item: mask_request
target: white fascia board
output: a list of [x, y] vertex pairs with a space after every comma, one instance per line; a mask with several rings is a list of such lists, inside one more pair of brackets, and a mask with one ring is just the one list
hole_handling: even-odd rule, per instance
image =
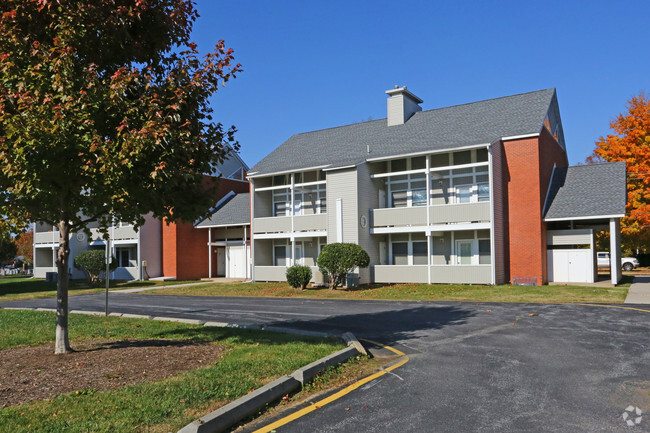
[[565, 217], [561, 218], [544, 218], [544, 221], [548, 222], [561, 221], [569, 221], [573, 220], [577, 221], [582, 220], [607, 219], [616, 218], [621, 218], [625, 217], [625, 214], [620, 214], [616, 215], [608, 215], [586, 216]]
[[42, 248], [40, 247], [47, 248], [54, 248], [59, 247], [59, 243], [41, 243], [37, 244], [34, 244], [34, 247], [37, 248]]
[[239, 227], [250, 226], [249, 222], [245, 223], [241, 223], [223, 224], [218, 224], [206, 226], [198, 226], [194, 227], [197, 229], [212, 228], [220, 228], [235, 227]]
[[327, 231], [313, 231], [311, 232], [295, 232], [293, 233], [293, 237], [297, 238], [312, 237], [326, 237], [327, 235]]
[[281, 233], [265, 233], [253, 234], [253, 240], [264, 239], [287, 239], [291, 238], [291, 233], [287, 232], [283, 232]]
[[485, 223], [473, 223], [451, 224], [442, 224], [426, 226], [425, 225], [419, 226], [389, 227], [379, 227], [370, 229], [370, 234], [408, 233], [413, 232], [423, 232], [427, 233], [434, 232], [464, 231], [471, 230], [476, 230], [491, 229], [491, 224], [487, 222]]
[[118, 240], [113, 240], [110, 242], [114, 245], [122, 245], [137, 244], [138, 241], [137, 238], [132, 238], [134, 239]]
[[361, 161], [361, 162], [355, 164], [343, 166], [341, 166], [332, 167], [325, 169], [322, 170], [326, 172], [331, 171], [332, 171], [355, 168], [364, 163], [365, 163], [365, 161]]
[[255, 174], [256, 172], [248, 174], [247, 178], [256, 178], [267, 177], [284, 174], [295, 173], [323, 169], [331, 166], [331, 164], [323, 165], [303, 168], [288, 170], [281, 171], [263, 174]]
[[491, 143], [480, 143], [482, 144], [477, 144], [458, 147], [449, 148], [438, 150], [431, 150], [409, 153], [392, 155], [383, 157], [371, 158], [366, 159], [366, 162], [373, 162], [389, 160], [399, 158], [427, 155], [457, 151], [489, 147]]
[[527, 134], [519, 135], [504, 137], [501, 138], [502, 141], [507, 141], [520, 139], [531, 138], [540, 136], [540, 133], [533, 133], [531, 134]]

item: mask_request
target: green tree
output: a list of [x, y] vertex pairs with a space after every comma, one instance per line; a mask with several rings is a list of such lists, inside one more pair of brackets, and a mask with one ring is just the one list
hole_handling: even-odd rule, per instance
[[312, 273], [311, 269], [307, 266], [299, 265], [293, 265], [287, 269], [286, 274], [286, 278], [289, 285], [294, 288], [299, 288], [302, 290], [306, 289], [312, 277]]
[[0, 232], [0, 264], [5, 263], [15, 258], [17, 253], [17, 246], [13, 241], [9, 233], [4, 233]]
[[367, 253], [361, 246], [351, 243], [334, 243], [324, 246], [317, 260], [317, 263], [321, 272], [328, 277], [331, 290], [338, 286], [344, 286], [346, 275], [357, 267], [364, 268], [368, 266], [370, 261]]
[[[106, 270], [106, 254], [104, 250], [88, 250], [80, 253], [74, 258], [74, 266], [79, 269], [83, 270], [86, 274], [91, 286], [99, 286], [102, 281], [100, 277]], [[115, 270], [118, 264], [114, 256], [111, 256], [111, 262], [109, 268], [111, 270]]]
[[233, 51], [219, 41], [213, 51], [202, 57], [189, 37], [197, 15], [193, 2], [185, 0], [5, 0], [0, 3], [0, 195], [0, 212], [13, 227], [24, 227], [27, 222], [42, 222], [56, 226], [59, 231], [56, 337], [55, 354], [71, 351], [68, 339], [68, 298], [69, 238], [72, 231], [85, 230], [89, 222], [98, 221], [103, 227], [115, 219], [142, 225], [144, 213], [153, 212], [154, 216], [168, 221], [193, 220], [209, 208], [216, 184], [206, 189], [201, 182], [203, 173], [210, 172], [227, 157], [229, 149], [238, 149], [233, 127], [228, 129], [212, 121], [209, 101], [218, 88], [241, 71], [240, 64], [234, 64]]

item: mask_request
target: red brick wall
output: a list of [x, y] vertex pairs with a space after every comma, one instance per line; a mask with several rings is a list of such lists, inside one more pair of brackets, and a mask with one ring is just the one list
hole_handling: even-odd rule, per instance
[[504, 182], [506, 186], [508, 201], [506, 208], [508, 213], [508, 250], [510, 281], [516, 277], [535, 277], [537, 284], [547, 284], [546, 224], [542, 220], [543, 207], [554, 163], [560, 166], [567, 166], [567, 158], [565, 153], [552, 136], [545, 129], [539, 137], [504, 142], [505, 159]]
[[[163, 276], [168, 277], [173, 277], [179, 280], [190, 280], [208, 277], [208, 229], [195, 229], [192, 223], [182, 222], [167, 224], [163, 222], [162, 230], [163, 234]], [[249, 191], [249, 183], [228, 179], [220, 179], [218, 191], [214, 198], [215, 203], [229, 192], [244, 193]], [[209, 183], [212, 179], [207, 175], [203, 181]]]

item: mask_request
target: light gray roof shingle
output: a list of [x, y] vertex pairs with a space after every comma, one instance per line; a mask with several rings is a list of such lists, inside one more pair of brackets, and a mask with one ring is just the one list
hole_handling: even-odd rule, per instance
[[[500, 138], [514, 136], [539, 133], [551, 105], [557, 105], [554, 88], [443, 108], [417, 112], [405, 124], [388, 127], [386, 119], [382, 119], [294, 135], [253, 167], [249, 173], [254, 176], [326, 165], [333, 168], [357, 164], [367, 159], [421, 152], [441, 150], [472, 145], [489, 144]], [[369, 145], [370, 153], [366, 152]]]
[[196, 228], [203, 228], [212, 226], [241, 225], [245, 225], [250, 224], [250, 193], [241, 193], [234, 196], [221, 205], [207, 218], [195, 225]]
[[545, 219], [590, 217], [618, 215], [624, 215], [626, 203], [626, 162], [615, 162], [559, 168], [555, 169], [549, 190], [545, 215]]

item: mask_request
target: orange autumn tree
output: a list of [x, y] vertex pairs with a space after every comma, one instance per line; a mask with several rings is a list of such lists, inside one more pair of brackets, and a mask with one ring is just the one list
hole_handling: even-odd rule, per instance
[[33, 232], [31, 229], [16, 236], [13, 240], [17, 247], [17, 255], [24, 257], [25, 261], [29, 264], [33, 264]]
[[650, 99], [641, 93], [627, 101], [627, 112], [620, 114], [609, 124], [614, 133], [600, 138], [596, 141], [596, 148], [591, 156], [586, 161], [590, 163], [604, 161], [626, 161], [628, 177], [627, 182], [628, 201], [626, 209], [627, 216], [622, 219], [623, 250], [633, 253], [647, 252], [650, 248]]

